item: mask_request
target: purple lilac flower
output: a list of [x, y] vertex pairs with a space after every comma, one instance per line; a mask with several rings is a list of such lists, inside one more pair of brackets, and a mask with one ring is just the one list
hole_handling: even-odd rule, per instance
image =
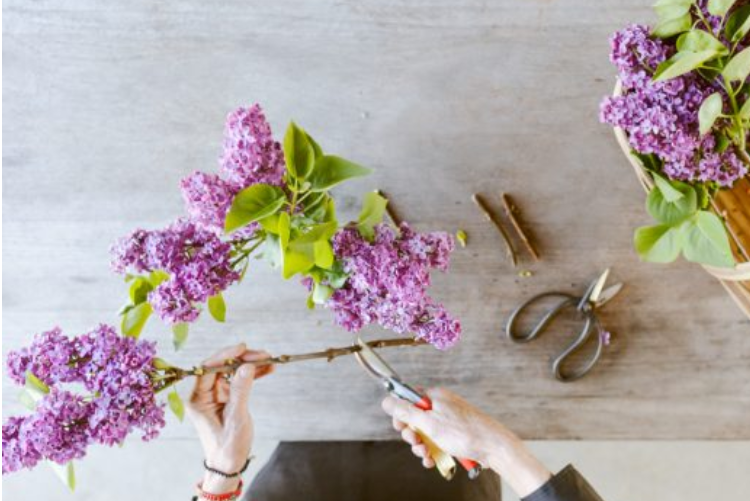
[[217, 175], [197, 171], [181, 181], [181, 188], [189, 217], [197, 223], [218, 233], [223, 232], [226, 215], [238, 190], [237, 187], [224, 180]]
[[275, 185], [282, 185], [282, 180], [285, 168], [285, 164], [280, 144], [273, 139], [271, 128], [260, 106], [256, 104], [248, 108], [240, 107], [227, 116], [224, 133], [223, 152], [220, 161], [222, 172], [228, 181], [242, 188], [259, 183]]
[[191, 322], [196, 320], [199, 313], [195, 304], [204, 302], [210, 297], [224, 290], [239, 279], [239, 275], [231, 266], [231, 244], [222, 241], [215, 232], [198, 225], [192, 221], [178, 220], [165, 229], [152, 231], [138, 230], [115, 243], [111, 250], [113, 257], [112, 268], [118, 272], [148, 273], [157, 269], [169, 273], [169, 278], [148, 295], [149, 302], [161, 318], [171, 323]]
[[[84, 456], [88, 445], [95, 443], [110, 445], [122, 443], [128, 434], [138, 429], [145, 441], [156, 437], [165, 423], [163, 407], [156, 401], [150, 378], [155, 356], [155, 344], [118, 335], [113, 326], [101, 325], [91, 332], [72, 339], [63, 335], [58, 327], [35, 337], [30, 347], [10, 352], [8, 356], [8, 368], [11, 378], [21, 385], [27, 370], [50, 386], [50, 392], [41, 399], [34, 415], [9, 418], [3, 426], [3, 474], [35, 466], [39, 461], [46, 459], [62, 464]], [[87, 398], [60, 388], [60, 383], [78, 383], [89, 393]], [[64, 346], [65, 356], [61, 355], [60, 345]]]
[[430, 269], [435, 268], [443, 271], [447, 270], [450, 254], [454, 248], [453, 239], [446, 233], [417, 234], [405, 223], [399, 227], [399, 234], [387, 225], [376, 226], [374, 242], [370, 243], [353, 228], [343, 228], [334, 237], [333, 244], [337, 259], [341, 260], [345, 271], [349, 276], [344, 287], [335, 291], [326, 305], [334, 311], [336, 323], [350, 331], [357, 331], [366, 325], [373, 322], [398, 333], [411, 332], [417, 337], [425, 340], [442, 349], [450, 347], [458, 340], [461, 332], [460, 323], [449, 315], [441, 304], [435, 302], [426, 294], [430, 283]]
[[654, 154], [662, 160], [664, 173], [671, 178], [685, 181], [716, 182], [722, 186], [730, 186], [738, 179], [747, 173], [747, 168], [731, 148], [721, 153], [716, 150], [716, 142], [712, 134], [701, 137], [699, 133], [698, 111], [705, 98], [720, 89], [719, 85], [709, 83], [693, 72], [664, 82], [652, 82], [652, 75], [657, 66], [674, 53], [674, 47], [659, 39], [651, 38], [648, 26], [632, 25], [615, 33], [611, 39], [611, 60], [618, 69], [618, 75], [623, 87], [623, 95], [606, 97], [600, 105], [600, 121], [622, 128], [627, 133], [630, 144], [636, 152], [647, 154]]

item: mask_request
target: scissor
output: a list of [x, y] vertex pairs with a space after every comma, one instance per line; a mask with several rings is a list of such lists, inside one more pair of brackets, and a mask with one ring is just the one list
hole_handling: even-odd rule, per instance
[[[558, 314], [567, 308], [574, 307], [585, 321], [582, 329], [578, 335], [552, 362], [552, 372], [557, 379], [563, 382], [572, 382], [588, 374], [600, 358], [604, 347], [609, 341], [609, 334], [603, 328], [597, 316], [596, 311], [618, 294], [623, 286], [622, 282], [603, 289], [611, 269], [606, 269], [597, 279], [592, 282], [583, 296], [579, 297], [566, 293], [558, 292], [547, 292], [532, 297], [515, 309], [510, 316], [506, 325], [506, 334], [511, 341], [518, 343], [525, 343], [534, 339], [547, 329]], [[560, 298], [559, 302], [550, 308], [539, 320], [533, 329], [527, 332], [521, 333], [516, 332], [515, 325], [520, 314], [534, 303], [549, 298]], [[582, 347], [594, 332], [596, 333], [596, 348], [593, 355], [583, 366], [568, 372], [564, 372], [563, 365], [568, 357]]]
[[[404, 382], [392, 368], [367, 344], [359, 338], [357, 344], [358, 349], [355, 353], [355, 357], [366, 372], [381, 383], [385, 390], [399, 399], [404, 400], [425, 411], [431, 411], [432, 403], [429, 397]], [[482, 471], [481, 465], [475, 461], [470, 459], [456, 458], [467, 472], [470, 479], [476, 479]], [[431, 440], [418, 430], [416, 430], [428, 447], [441, 454], [445, 454]], [[452, 471], [445, 477], [449, 479], [453, 475]], [[438, 463], [437, 457], [432, 458]], [[451, 462], [455, 468], [455, 463]]]

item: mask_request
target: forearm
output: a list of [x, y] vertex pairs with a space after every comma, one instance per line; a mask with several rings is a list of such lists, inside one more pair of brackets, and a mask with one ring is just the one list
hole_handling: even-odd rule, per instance
[[552, 476], [545, 466], [530, 452], [521, 439], [506, 429], [500, 427], [493, 431], [491, 439], [487, 441], [489, 445], [486, 462], [489, 467], [501, 476], [503, 480], [507, 482], [519, 497], [523, 498], [534, 492], [550, 480]]

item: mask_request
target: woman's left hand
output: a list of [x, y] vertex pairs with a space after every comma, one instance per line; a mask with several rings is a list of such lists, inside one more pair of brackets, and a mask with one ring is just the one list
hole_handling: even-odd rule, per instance
[[[208, 466], [227, 473], [237, 472], [243, 467], [250, 454], [254, 433], [253, 421], [248, 408], [249, 398], [254, 380], [273, 372], [273, 366], [269, 365], [256, 368], [251, 364], [243, 364], [228, 381], [222, 374], [205, 374], [196, 378], [195, 385], [187, 407], [188, 413], [198, 433]], [[247, 349], [244, 343], [222, 350], [203, 362], [203, 367], [214, 367], [223, 365], [230, 359], [241, 360], [247, 362], [259, 361], [271, 357], [266, 352]], [[207, 472], [202, 487], [209, 492], [225, 492], [237, 487], [238, 478], [227, 479]]]

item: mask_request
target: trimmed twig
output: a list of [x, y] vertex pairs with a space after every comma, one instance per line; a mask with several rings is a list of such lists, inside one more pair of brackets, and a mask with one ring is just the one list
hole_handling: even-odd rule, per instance
[[[301, 354], [281, 355], [259, 361], [249, 362], [232, 359], [227, 360], [224, 365], [213, 367], [197, 367], [187, 370], [174, 368], [178, 380], [190, 376], [197, 376], [216, 373], [233, 373], [240, 365], [251, 364], [257, 367], [261, 367], [270, 365], [285, 364], [316, 359], [325, 359], [329, 362], [338, 357], [358, 353], [362, 348], [358, 345], [350, 345], [350, 346], [330, 348], [322, 351]], [[426, 344], [426, 341], [410, 338], [381, 339], [365, 343], [371, 348], [377, 349], [381, 348], [407, 346], [417, 346]]]
[[517, 256], [509, 236], [499, 220], [495, 217], [482, 197], [478, 194], [472, 194], [472, 200], [483, 213], [486, 219], [492, 223], [497, 229], [501, 235], [506, 246], [506, 252], [510, 259], [514, 267], [517, 265]]
[[711, 197], [710, 202], [711, 206], [715, 213], [723, 220], [728, 232], [738, 249], [745, 259], [746, 261], [750, 262], [750, 256], [738, 236], [731, 224], [727, 216], [727, 211], [719, 208], [715, 200]]
[[505, 211], [517, 234], [528, 251], [536, 261], [539, 261], [540, 257], [538, 253], [525, 233], [515, 216], [514, 212], [517, 206], [513, 202], [509, 195], [505, 193], [501, 193], [501, 198]]
[[385, 209], [387, 214], [395, 226], [399, 227], [403, 221], [396, 212], [392, 205], [392, 203], [390, 199], [383, 191], [378, 189], [379, 190], [375, 190], [376, 193], [385, 199], [387, 203]]

